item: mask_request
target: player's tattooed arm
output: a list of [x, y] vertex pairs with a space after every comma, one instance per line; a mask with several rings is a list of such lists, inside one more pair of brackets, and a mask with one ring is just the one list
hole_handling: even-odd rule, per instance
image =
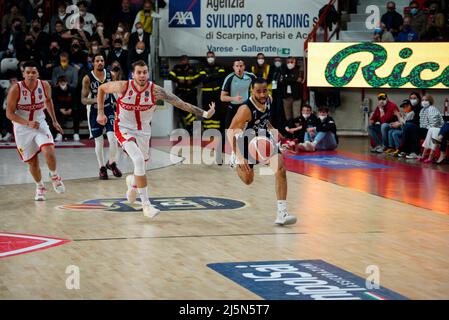
[[210, 118], [215, 112], [215, 104], [213, 101], [209, 106], [210, 110], [206, 112], [206, 111], [198, 107], [184, 101], [175, 95], [169, 92], [165, 91], [162, 87], [155, 85], [153, 91], [155, 98], [163, 100], [182, 110], [189, 112], [197, 116], [206, 118]]
[[97, 122], [102, 125], [106, 125], [107, 119], [104, 113], [104, 102], [106, 94], [110, 94], [117, 93], [120, 97], [126, 89], [127, 81], [113, 81], [109, 82], [103, 84], [98, 87], [97, 100], [98, 115], [97, 116]]
[[81, 99], [81, 103], [85, 105], [91, 105], [97, 103], [97, 99], [92, 98], [88, 98], [90, 91], [89, 89], [90, 85], [90, 80], [89, 76], [85, 75], [83, 78], [82, 83]]

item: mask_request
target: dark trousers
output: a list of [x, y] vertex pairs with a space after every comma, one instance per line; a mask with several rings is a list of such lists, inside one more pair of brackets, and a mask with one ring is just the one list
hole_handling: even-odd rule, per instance
[[402, 138], [403, 140], [403, 144], [400, 150], [406, 153], [414, 153], [419, 154], [421, 148], [420, 143], [420, 139], [425, 139], [428, 130], [424, 128], [421, 128], [417, 125], [413, 123], [405, 123], [403, 129], [403, 134]]
[[440, 151], [444, 153], [446, 152], [448, 140], [449, 140], [449, 122], [446, 122], [440, 130], [439, 135], [443, 136], [442, 143], [441, 141]]
[[[182, 127], [191, 133], [192, 133], [193, 127], [193, 122], [197, 119], [195, 115], [189, 112], [176, 108], [175, 109], [176, 111], [179, 119], [178, 123], [180, 123]], [[176, 93], [177, 96], [184, 101], [193, 105], [196, 106], [198, 105], [197, 93], [196, 89], [191, 91], [180, 91]]]
[[0, 106], [0, 137], [2, 134], [11, 133], [12, 135], [12, 123], [6, 116], [6, 109], [5, 111], [1, 105]]
[[[72, 120], [73, 124], [74, 135], [75, 134], [79, 134], [80, 122], [80, 110], [77, 108], [72, 109], [72, 111], [71, 115], [66, 116], [61, 113], [60, 108], [55, 108], [55, 111], [56, 117], [61, 126], [64, 126], [64, 122], [68, 120]], [[50, 125], [52, 133], [55, 134], [56, 132], [52, 125], [51, 127]], [[51, 122], [52, 121], [48, 122], [51, 123]]]

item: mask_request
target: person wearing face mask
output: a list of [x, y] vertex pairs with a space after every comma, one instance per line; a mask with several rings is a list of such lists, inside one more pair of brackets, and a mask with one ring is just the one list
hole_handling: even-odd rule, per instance
[[[112, 38], [113, 42], [115, 39], [121, 39], [122, 41], [122, 48], [126, 50], [128, 50], [128, 46], [130, 35], [130, 34], [127, 27], [124, 23], [120, 22], [119, 22], [115, 33], [113, 35], [112, 33]], [[131, 51], [132, 49], [134, 47], [131, 47]]]
[[122, 47], [123, 41], [120, 39], [115, 39], [113, 43], [113, 49], [109, 52], [107, 60], [107, 65], [111, 65], [113, 61], [118, 61], [122, 67], [123, 71], [125, 75], [128, 75], [128, 50], [123, 49]]
[[371, 152], [382, 153], [387, 149], [391, 147], [388, 140], [388, 133], [391, 128], [390, 124], [398, 120], [395, 114], [396, 111], [399, 110], [396, 104], [388, 99], [387, 93], [382, 92], [377, 95], [378, 100], [378, 104], [375, 110], [369, 120], [368, 133], [375, 145], [371, 150]]
[[136, 31], [131, 34], [129, 40], [129, 46], [130, 48], [134, 48], [138, 41], [139, 42], [144, 42], [146, 48], [150, 51], [150, 34], [144, 31], [142, 24], [139, 22], [135, 24]]
[[386, 154], [393, 156], [399, 156], [402, 143], [403, 131], [404, 126], [408, 124], [413, 122], [415, 115], [412, 104], [408, 98], [401, 103], [401, 109], [403, 109], [403, 113], [396, 109], [395, 114], [398, 120], [394, 122], [390, 123], [391, 130], [388, 133], [388, 137], [390, 148], [385, 151]]
[[407, 15], [406, 16], [410, 18], [410, 24], [411, 28], [417, 32], [420, 39], [421, 39], [424, 33], [425, 27], [427, 20], [426, 14], [421, 10], [420, 11], [420, 6], [418, 2], [416, 1], [411, 1], [409, 5], [409, 11]]
[[[122, 0], [120, 5], [120, 9], [116, 8], [114, 11], [114, 21], [118, 22], [122, 22], [128, 25], [128, 26], [132, 26], [137, 11], [131, 8], [129, 0]], [[133, 45], [129, 44], [130, 48], [133, 48], [135, 44]]]
[[57, 41], [51, 41], [46, 53], [43, 58], [43, 78], [47, 79], [51, 79], [53, 68], [59, 64], [60, 47]]
[[394, 37], [398, 35], [400, 28], [403, 23], [403, 18], [401, 14], [396, 11], [396, 7], [395, 2], [391, 1], [390, 0], [387, 4], [387, 12], [381, 16], [381, 22], [386, 25], [386, 30], [391, 32]]
[[42, 56], [38, 48], [35, 44], [34, 38], [31, 34], [27, 34], [29, 35], [26, 35], [24, 41], [24, 45], [20, 46], [17, 47], [17, 51], [16, 58], [20, 61], [25, 61], [32, 60], [38, 63], [40, 69], [41, 67], [41, 56]]
[[447, 41], [449, 37], [446, 19], [444, 13], [441, 12], [438, 2], [432, 1], [429, 6], [427, 18], [424, 30], [423, 40], [428, 41]]
[[411, 22], [411, 18], [409, 17], [405, 17], [404, 19], [404, 23], [402, 27], [402, 31], [400, 32], [396, 38], [397, 43], [398, 42], [410, 42], [419, 41], [419, 35], [416, 31], [412, 29], [410, 22]]
[[[74, 132], [73, 139], [75, 141], [80, 141], [79, 132], [79, 123], [80, 125], [79, 113], [76, 107], [75, 99], [75, 95], [74, 88], [70, 87], [66, 77], [62, 75], [58, 77], [57, 84], [54, 88], [52, 92], [53, 100], [57, 121], [62, 124], [65, 120], [71, 119], [73, 122], [73, 128]], [[63, 136], [59, 133], [56, 134], [55, 141], [62, 141]], [[52, 132], [53, 134], [57, 132], [56, 129], [53, 128]]]
[[385, 24], [381, 23], [380, 26], [376, 27], [374, 30], [373, 41], [376, 42], [394, 42], [395, 40], [391, 32], [386, 30]]
[[69, 16], [70, 15], [66, 13], [66, 3], [63, 1], [61, 1], [57, 3], [57, 10], [52, 16], [50, 20], [50, 33], [58, 32], [56, 30], [56, 22], [60, 21], [62, 22], [63, 30], [65, 31], [67, 30], [66, 25], [66, 21]]
[[41, 25], [38, 19], [34, 19], [31, 26], [32, 26], [30, 33], [33, 36], [35, 44], [34, 44], [36, 49], [37, 49], [42, 57], [44, 57], [47, 52], [50, 42], [51, 39], [48, 33], [42, 31]]
[[226, 76], [225, 69], [223, 66], [216, 64], [215, 52], [209, 51], [206, 59], [207, 63], [202, 66], [200, 72], [200, 80], [202, 84], [202, 107], [207, 111], [209, 105], [213, 102], [217, 105], [216, 112], [210, 119], [203, 119], [203, 125], [204, 129], [219, 129], [224, 135], [224, 117], [225, 115], [224, 110], [221, 106], [220, 96], [221, 92], [221, 86]]
[[311, 138], [314, 138], [316, 134], [316, 129], [320, 121], [318, 117], [314, 114], [310, 105], [304, 104], [306, 105], [302, 106], [301, 115], [288, 121], [286, 126], [285, 131], [293, 135], [293, 138], [298, 140], [299, 143], [303, 143], [305, 140], [305, 134], [308, 133]]
[[78, 79], [78, 72], [76, 68], [69, 64], [69, 56], [67, 52], [62, 52], [60, 55], [60, 64], [53, 69], [52, 78], [52, 85], [55, 86], [57, 85], [57, 79], [61, 76], [65, 76], [68, 81], [69, 86], [73, 88], [77, 87]]
[[337, 130], [335, 122], [333, 118], [329, 114], [329, 108], [325, 107], [320, 107], [318, 111], [318, 121], [316, 121], [316, 127], [309, 127], [305, 133], [304, 138], [304, 143], [298, 145], [298, 149], [310, 152], [319, 151], [333, 150], [337, 148], [338, 142]]
[[[256, 77], [260, 78], [260, 77], [265, 79], [268, 81], [268, 79], [270, 72], [270, 67], [271, 67], [266, 61], [265, 57], [263, 53], [258, 53], [256, 59], [256, 64], [251, 67], [251, 71]], [[268, 82], [268, 87], [269, 93], [271, 96], [272, 92], [272, 83]]]
[[154, 11], [152, 1], [148, 0], [145, 0], [143, 7], [143, 9], [138, 12], [135, 19], [133, 23], [133, 28], [132, 32], [136, 32], [136, 23], [140, 22], [145, 32], [151, 35], [152, 34], [153, 24], [153, 20], [157, 15]]
[[296, 58], [292, 57], [288, 57], [286, 63], [287, 68], [285, 68], [281, 82], [282, 87], [283, 91], [283, 103], [286, 122], [290, 120], [299, 116], [301, 108], [302, 82], [302, 78], [299, 67], [296, 64]]
[[128, 59], [128, 70], [132, 69], [132, 64], [137, 61], [140, 60], [148, 61], [148, 54], [149, 54], [145, 46], [144, 42], [138, 42], [133, 49], [129, 52]]
[[82, 28], [85, 31], [91, 35], [93, 34], [93, 27], [97, 22], [96, 16], [87, 11], [88, 5], [89, 4], [85, 1], [81, 1], [77, 3], [77, 5], [79, 9], [79, 16], [83, 18], [84, 20], [84, 24]]
[[20, 24], [21, 31], [25, 31], [26, 22], [27, 22], [25, 17], [19, 12], [19, 8], [16, 4], [12, 4], [9, 8], [9, 13], [4, 15], [1, 21], [2, 23], [2, 31], [6, 30], [12, 26], [14, 20], [19, 20]]

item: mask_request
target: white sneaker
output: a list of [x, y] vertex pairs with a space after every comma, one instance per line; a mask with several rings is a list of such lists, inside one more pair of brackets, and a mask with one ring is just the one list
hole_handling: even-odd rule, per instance
[[132, 175], [128, 175], [126, 178], [127, 189], [126, 196], [128, 202], [131, 203], [131, 204], [135, 202], [137, 197], [137, 192], [136, 188], [132, 185], [132, 181], [133, 177]]
[[279, 212], [278, 210], [276, 221], [275, 219], [275, 224], [282, 225], [286, 225], [295, 224], [297, 221], [297, 217], [288, 213], [287, 210], [280, 210]]
[[56, 193], [61, 194], [65, 192], [65, 187], [60, 176], [58, 175], [53, 177], [50, 173], [50, 178], [52, 182], [53, 186], [54, 189]]
[[419, 157], [416, 153], [412, 153], [408, 155], [406, 155], [407, 160], [408, 159], [418, 159]]
[[76, 141], [80, 141], [80, 139], [79, 134], [74, 134], [73, 136], [73, 140]]
[[12, 134], [8, 132], [5, 136], [1, 138], [1, 141], [7, 142], [11, 140], [12, 136]]
[[45, 187], [43, 186], [37, 186], [36, 189], [35, 201], [45, 201], [45, 192], [47, 191]]
[[379, 153], [383, 153], [385, 149], [384, 147], [380, 145], [381, 146], [377, 146], [375, 152]]
[[313, 152], [315, 151], [315, 147], [313, 143], [309, 141], [307, 141], [303, 144], [305, 145], [305, 150], [309, 152]]
[[54, 140], [56, 142], [61, 142], [63, 138], [63, 136], [59, 133], [58, 133]]
[[150, 202], [145, 202], [147, 203], [143, 203], [142, 206], [143, 214], [145, 217], [152, 218], [156, 217], [160, 212], [160, 210], [153, 206]]

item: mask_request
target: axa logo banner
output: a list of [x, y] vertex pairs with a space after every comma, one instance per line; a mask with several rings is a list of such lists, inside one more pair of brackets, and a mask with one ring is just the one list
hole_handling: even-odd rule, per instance
[[201, 0], [169, 0], [169, 28], [201, 28]]
[[[244, 207], [245, 203], [241, 201], [229, 199], [212, 197], [162, 197], [160, 198], [149, 198], [152, 204], [162, 211], [179, 211], [218, 210], [227, 210], [238, 209]], [[121, 212], [125, 213], [141, 211], [142, 208], [140, 203], [131, 204], [124, 198], [107, 198], [103, 199], [99, 199], [87, 200], [81, 203], [64, 205], [57, 208], [65, 210], [86, 211], [98, 210], [103, 211]]]
[[212, 269], [267, 300], [407, 300], [406, 297], [380, 286], [376, 289], [366, 288], [366, 280], [356, 275], [321, 260], [293, 260], [287, 261], [241, 262], [235, 263], [216, 263], [207, 265]]
[[371, 42], [357, 43], [310, 43], [308, 51], [308, 85], [312, 87], [345, 87], [368, 88], [400, 88], [449, 89], [449, 60], [446, 55], [449, 50], [449, 43], [375, 43]]
[[0, 232], [0, 258], [3, 258], [23, 254], [46, 249], [64, 244], [70, 241], [69, 240], [51, 237], [34, 235], [21, 234], [2, 232]]
[[392, 167], [381, 164], [370, 162], [357, 160], [342, 156], [336, 155], [297, 155], [288, 157], [290, 158], [302, 161], [323, 167], [336, 170], [341, 169], [387, 169]]

